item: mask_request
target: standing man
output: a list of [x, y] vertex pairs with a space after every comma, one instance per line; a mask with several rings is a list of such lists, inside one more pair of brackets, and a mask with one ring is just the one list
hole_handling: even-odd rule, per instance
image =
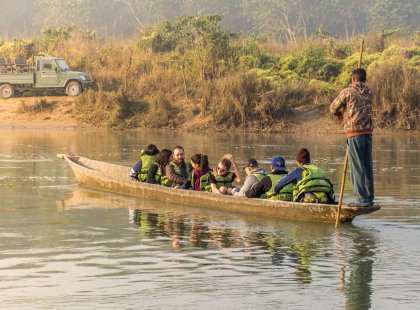
[[355, 194], [357, 199], [349, 204], [351, 206], [357, 206], [368, 207], [373, 205], [374, 197], [374, 183], [373, 172], [372, 149], [372, 138], [373, 126], [372, 117], [373, 111], [372, 107], [373, 101], [373, 92], [364, 84], [367, 81], [365, 68], [358, 68], [352, 71], [352, 81], [350, 85], [342, 91], [336, 99], [330, 104], [330, 112], [344, 123], [344, 127], [347, 137], [349, 166], [351, 170], [351, 179]]

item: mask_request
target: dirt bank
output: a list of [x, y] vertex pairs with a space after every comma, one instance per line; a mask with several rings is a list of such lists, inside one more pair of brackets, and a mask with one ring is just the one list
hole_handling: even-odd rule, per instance
[[[51, 129], [57, 129], [76, 128], [80, 126], [74, 118], [72, 111], [75, 103], [74, 98], [63, 96], [48, 96], [44, 97], [20, 97], [8, 99], [0, 99], [0, 128], [28, 128]], [[24, 111], [23, 107], [35, 106], [41, 102], [41, 99], [48, 103], [48, 110], [37, 112]]]
[[[73, 129], [87, 126], [83, 124], [79, 124], [74, 115], [73, 110], [77, 99], [65, 96], [46, 96], [44, 97], [21, 97], [9, 99], [0, 99], [0, 128], [16, 128], [51, 129]], [[342, 126], [331, 118], [328, 112], [328, 106], [324, 105], [322, 106], [302, 106], [294, 110], [294, 114], [289, 121], [277, 124], [272, 128], [268, 128], [262, 132], [276, 131], [320, 134], [321, 133], [342, 133]], [[38, 106], [43, 99], [49, 105], [47, 110], [34, 112], [24, 111], [23, 106], [32, 107]], [[198, 124], [202, 121], [199, 118], [189, 121], [189, 124]]]

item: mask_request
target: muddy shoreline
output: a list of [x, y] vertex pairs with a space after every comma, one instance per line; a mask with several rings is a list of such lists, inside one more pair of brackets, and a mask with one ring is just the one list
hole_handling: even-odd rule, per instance
[[[49, 96], [45, 97], [21, 97], [9, 99], [0, 99], [0, 129], [25, 129], [66, 130], [97, 129], [111, 130], [110, 128], [93, 126], [94, 125], [80, 123], [76, 118], [72, 112], [75, 104], [75, 99], [67, 96]], [[277, 124], [273, 127], [262, 129], [248, 128], [250, 129], [237, 129], [232, 131], [236, 133], [257, 133], [262, 134], [281, 133], [294, 133], [313, 134], [317, 135], [324, 134], [344, 134], [342, 125], [336, 121], [329, 115], [327, 106], [300, 106], [295, 112], [289, 123], [281, 123]], [[35, 113], [25, 113], [21, 111], [22, 104], [33, 105], [43, 99], [48, 100], [51, 104], [51, 109]], [[376, 128], [373, 133], [377, 134], [418, 133], [417, 131], [398, 131]], [[142, 131], [151, 129], [139, 127], [132, 129], [111, 129], [116, 130]], [[203, 132], [226, 132], [226, 129], [208, 129]], [[169, 130], [191, 130], [187, 125], [180, 128]], [[200, 118], [194, 120], [195, 124], [200, 123]]]

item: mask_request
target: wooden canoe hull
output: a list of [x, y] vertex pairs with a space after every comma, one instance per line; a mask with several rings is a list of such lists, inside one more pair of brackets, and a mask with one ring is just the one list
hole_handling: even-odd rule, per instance
[[[221, 209], [230, 212], [239, 212], [259, 216], [265, 216], [305, 221], [326, 222], [335, 223], [338, 205], [322, 204], [296, 203], [263, 199], [250, 199], [242, 197], [235, 197], [203, 192], [188, 190], [174, 189], [158, 185], [136, 182], [132, 181], [129, 176], [130, 167], [107, 163], [77, 156], [59, 154], [58, 156], [66, 160], [72, 169], [76, 177], [79, 182], [88, 186], [126, 195], [185, 204], [211, 209]], [[367, 208], [343, 206], [340, 215], [340, 223], [351, 222], [357, 215], [368, 214], [374, 212], [380, 209], [378, 205]]]

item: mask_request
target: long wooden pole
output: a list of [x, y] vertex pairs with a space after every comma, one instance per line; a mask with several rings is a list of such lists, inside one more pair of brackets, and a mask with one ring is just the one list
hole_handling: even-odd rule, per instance
[[[335, 226], [336, 228], [339, 226], [340, 220], [341, 211], [343, 196], [347, 171], [348, 165], [348, 145], [346, 148], [346, 153], [345, 157], [343, 173], [341, 186], [340, 190], [340, 194], [338, 208], [337, 213]], [[362, 64], [362, 59], [364, 44], [364, 38], [362, 38], [359, 54], [358, 64], [358, 68], [360, 68]]]

